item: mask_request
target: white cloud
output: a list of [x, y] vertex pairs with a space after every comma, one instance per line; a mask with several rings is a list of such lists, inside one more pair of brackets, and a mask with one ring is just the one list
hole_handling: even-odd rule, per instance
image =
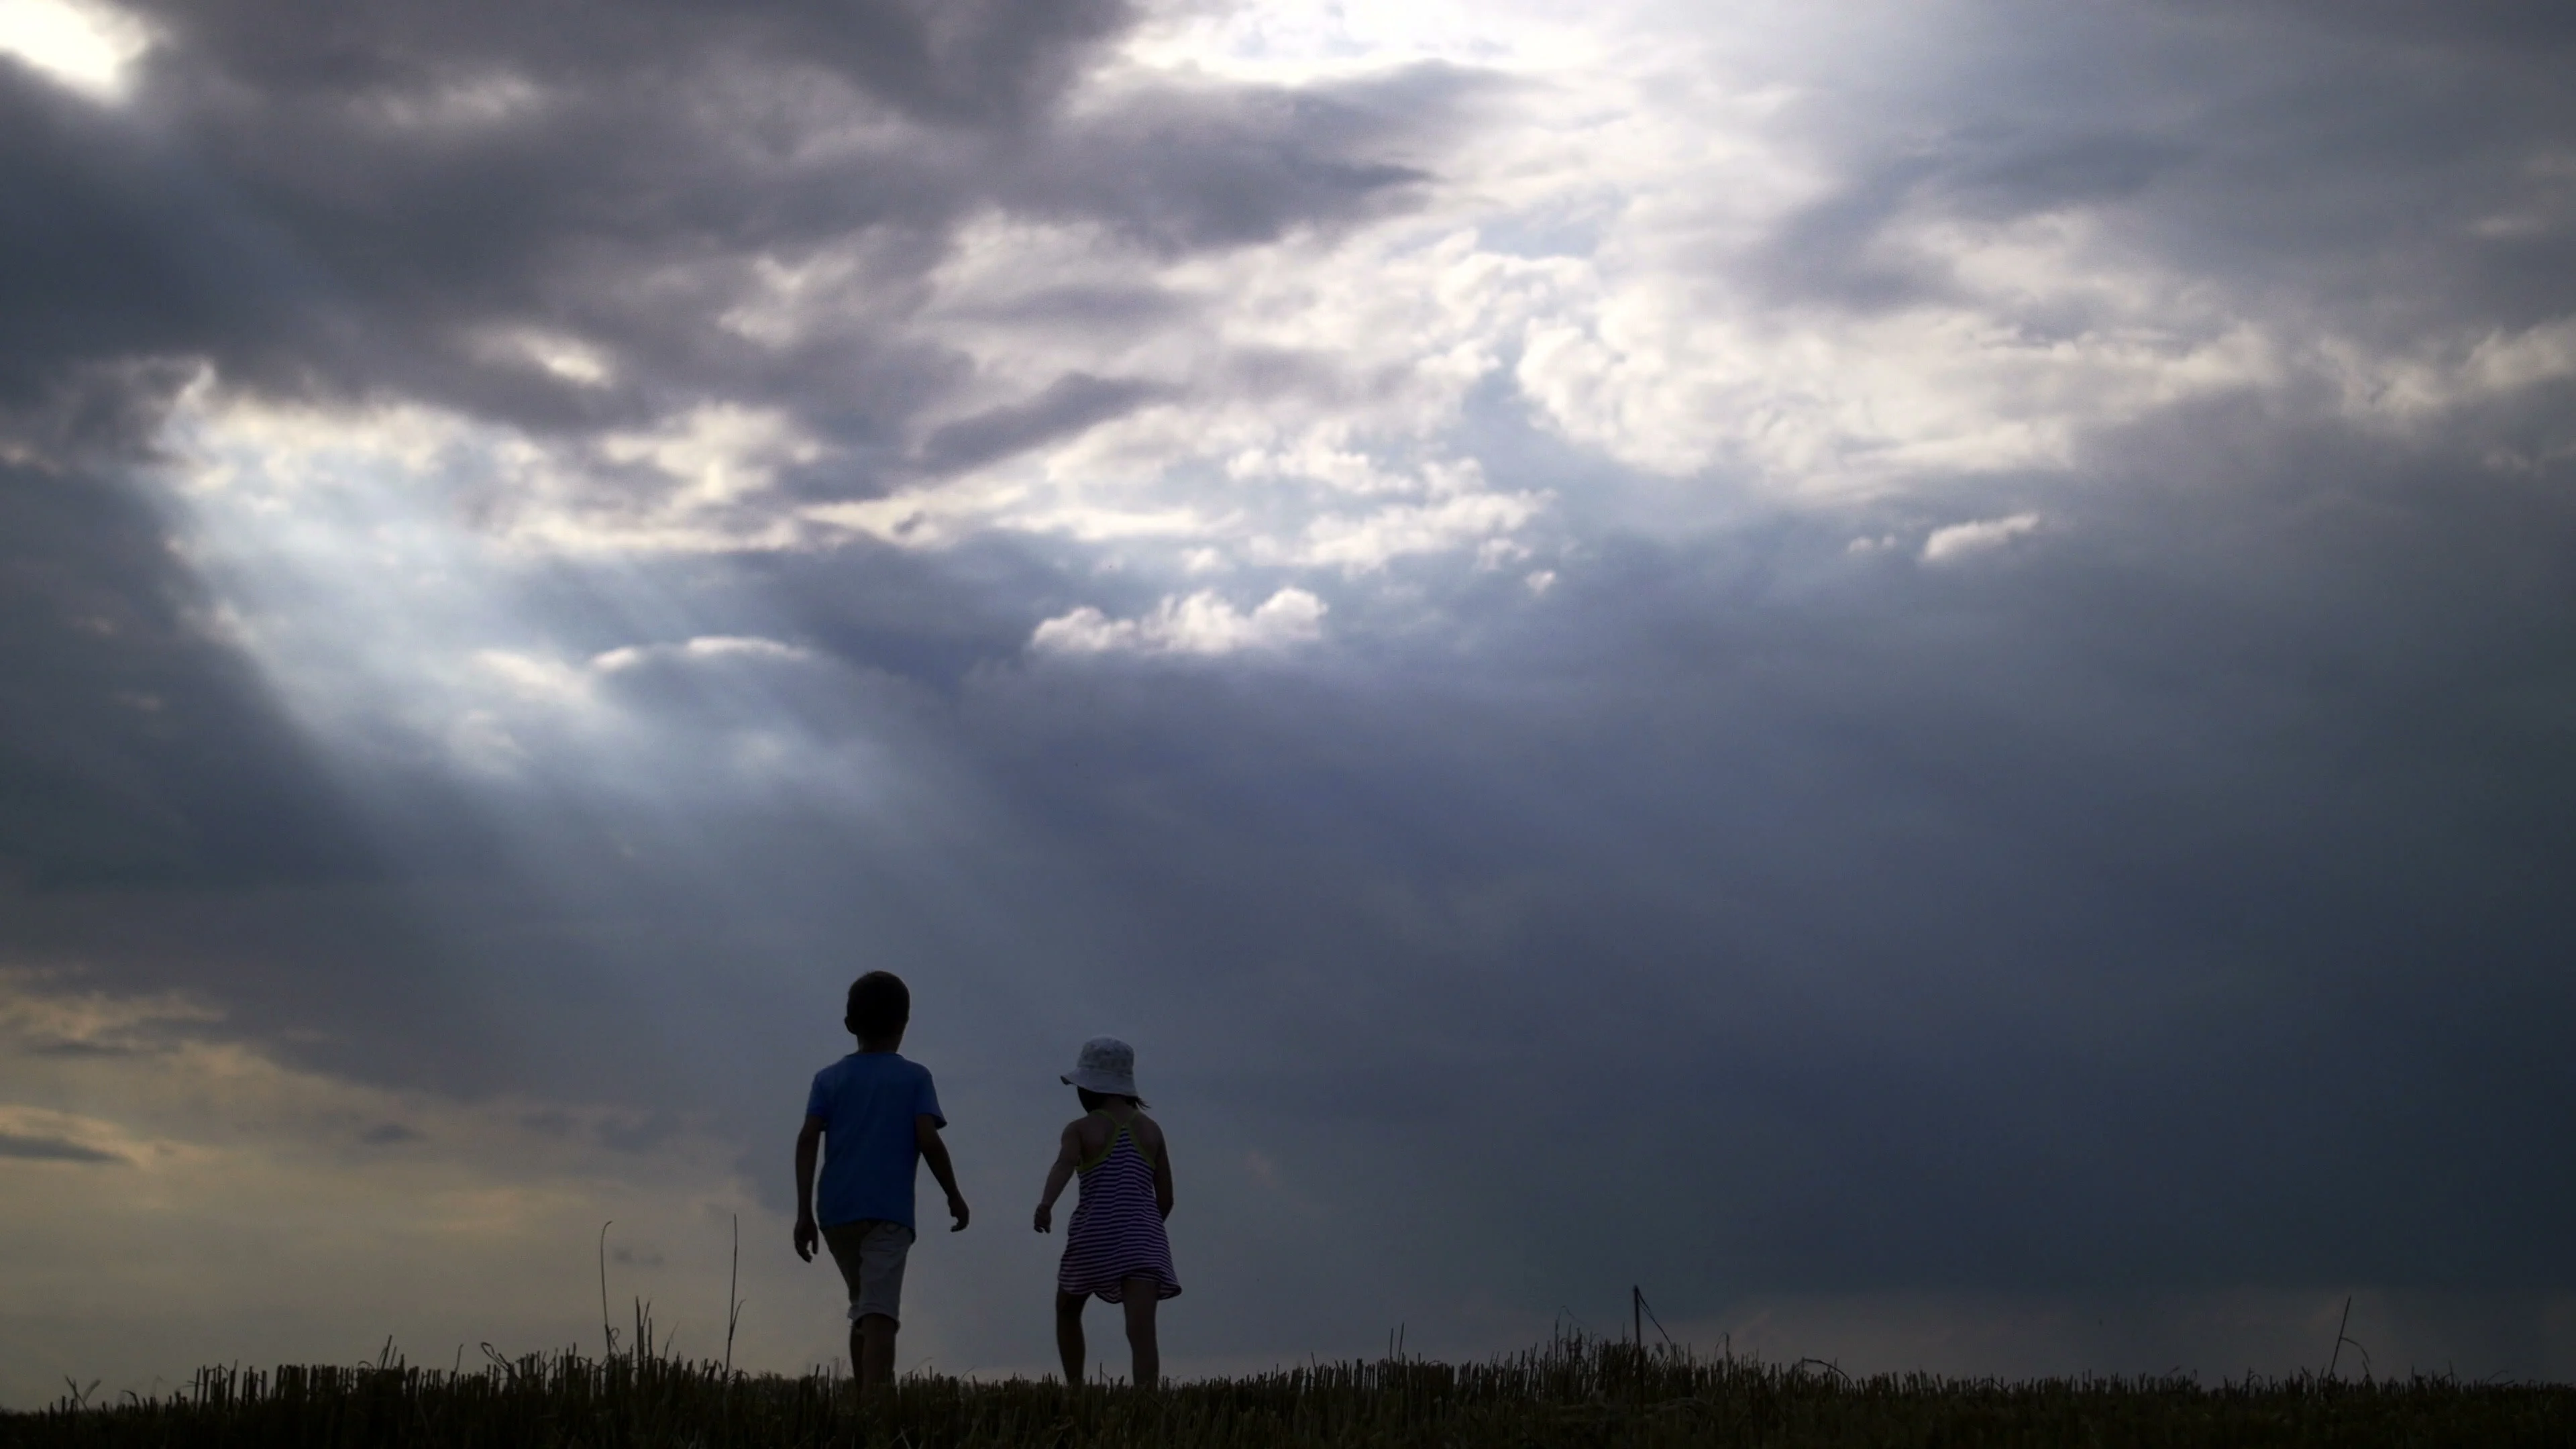
[[1580, 6], [1507, 0], [1476, 4], [1455, 0], [1417, 0], [1401, 5], [1359, 6], [1299, 0], [1258, 0], [1214, 5], [1163, 2], [1147, 6], [1148, 18], [1122, 47], [1128, 60], [1141, 68], [1164, 72], [1200, 73], [1266, 84], [1296, 85], [1366, 75], [1420, 62], [1476, 64], [1514, 73], [1561, 67], [1569, 57], [1593, 57], [1615, 42], [1623, 20], [1633, 21], [1634, 6], [1604, 4]]
[[[2084, 429], [2128, 420], [2176, 399], [2276, 377], [2279, 344], [2194, 295], [2187, 279], [2148, 273], [2093, 255], [2082, 230], [2031, 222], [2026, 238], [1959, 238], [1927, 225], [1915, 239], [1925, 253], [1949, 265], [1972, 295], [1867, 316], [1787, 311], [1714, 278], [1638, 261], [1602, 273], [1587, 305], [1531, 323], [1515, 379], [1555, 429], [1644, 469], [1678, 475], [1732, 466], [1777, 493], [1826, 497], [1886, 492], [1925, 477], [1998, 469], [2066, 466]], [[2098, 313], [2103, 321], [2071, 336], [2048, 336], [2021, 319], [2050, 311]], [[1680, 235], [1636, 239], [1650, 250], [1711, 249], [1721, 244], [1677, 225]], [[1995, 269], [1991, 293], [1972, 290], [1986, 267]]]
[[[498, 544], [533, 554], [586, 556], [779, 550], [809, 545], [813, 531], [765, 497], [782, 470], [822, 459], [827, 448], [781, 409], [708, 402], [671, 414], [651, 426], [584, 440], [548, 439], [439, 408], [411, 403], [340, 407], [281, 404], [229, 392], [210, 371], [188, 389], [171, 429], [173, 481], [211, 523], [272, 554], [291, 547], [317, 567], [328, 557], [379, 575], [385, 567], [440, 569], [429, 555], [479, 551]], [[579, 383], [612, 364], [579, 339], [550, 333], [514, 333], [482, 339]]]
[[647, 465], [674, 487], [647, 515], [657, 527], [624, 528], [608, 509], [589, 510], [567, 528], [551, 519], [545, 520], [546, 535], [575, 546], [591, 536], [618, 547], [654, 547], [654, 532], [675, 531], [679, 548], [704, 547], [705, 530], [711, 526], [740, 545], [778, 547], [793, 541], [788, 535], [764, 528], [726, 528], [727, 512], [771, 488], [780, 469], [817, 460], [825, 449], [781, 409], [708, 402], [690, 409], [650, 430], [611, 435], [598, 444], [599, 455], [610, 463]]
[[517, 650], [490, 648], [472, 651], [470, 663], [511, 695], [521, 699], [555, 705], [572, 705], [587, 702], [591, 696], [591, 677], [582, 667], [554, 658]]
[[[1461, 428], [1475, 390], [1505, 381], [1543, 426], [1636, 468], [1681, 477], [1725, 468], [1787, 499], [1885, 493], [1956, 472], [2067, 466], [2084, 431], [2194, 394], [2278, 378], [2285, 349], [2198, 280], [2119, 250], [2083, 206], [1970, 227], [1938, 211], [1890, 216], [1882, 243], [1947, 282], [1913, 305], [1858, 310], [1785, 302], [1758, 276], [1763, 246], [1849, 179], [1816, 142], [1799, 87], [1830, 88], [1862, 55], [1900, 59], [1927, 20], [1748, 10], [1680, 27], [1663, 7], [1402, 7], [1402, 18], [1293, 3], [1158, 10], [1077, 104], [1112, 105], [1123, 87], [1231, 76], [1291, 85], [1380, 74], [1430, 59], [1528, 80], [1480, 117], [1473, 148], [1386, 154], [1439, 176], [1408, 208], [1362, 226], [1296, 231], [1266, 244], [1168, 255], [1141, 252], [1099, 226], [993, 215], [966, 228], [908, 327], [973, 359], [973, 383], [940, 417], [1014, 405], [1073, 373], [1149, 383], [1157, 402], [959, 476], [929, 481], [876, 501], [820, 505], [807, 520], [914, 546], [946, 547], [990, 529], [1090, 540], [1162, 539], [1176, 580], [1211, 547], [1248, 560], [1365, 574], [1405, 554], [1473, 550], [1530, 522], [1537, 498], [1445, 483], [1439, 469], [1477, 470]], [[1081, 288], [1158, 301], [1116, 326], [1069, 325], [1038, 298]]]
[[489, 333], [476, 339], [477, 350], [489, 358], [529, 362], [560, 379], [586, 387], [602, 387], [614, 380], [615, 369], [610, 357], [600, 348], [580, 338], [565, 333], [529, 328], [512, 328]]
[[438, 85], [410, 92], [387, 92], [373, 98], [370, 111], [384, 123], [396, 129], [444, 131], [471, 130], [529, 117], [543, 105], [546, 92], [525, 77], [505, 70], [442, 81]]
[[812, 658], [809, 651], [769, 638], [746, 636], [698, 636], [681, 643], [626, 646], [602, 652], [589, 661], [594, 670], [615, 673], [658, 659], [701, 661], [740, 659], [794, 661]]
[[2041, 522], [2041, 516], [2033, 511], [2008, 516], [1947, 526], [1931, 531], [1923, 546], [1920, 558], [1929, 563], [1947, 562], [2000, 547], [2037, 529]]
[[1211, 589], [1182, 597], [1166, 597], [1152, 614], [1136, 619], [1112, 619], [1095, 607], [1085, 606], [1040, 623], [1030, 638], [1030, 649], [1041, 653], [1076, 654], [1123, 653], [1220, 655], [1249, 650], [1266, 650], [1317, 640], [1328, 605], [1307, 591], [1288, 586], [1245, 615]]
[[1448, 552], [1496, 540], [1492, 537], [1521, 527], [1546, 506], [1543, 495], [1480, 493], [1424, 505], [1402, 505], [1363, 515], [1332, 515], [1316, 520], [1290, 557], [1301, 564], [1341, 567], [1352, 574], [1377, 569], [1400, 556]]
[[2459, 409], [2499, 399], [2533, 387], [2576, 377], [2576, 318], [2563, 318], [2516, 332], [2492, 331], [2472, 339], [2438, 340], [2405, 354], [2385, 355], [2333, 338], [2319, 346], [2316, 368], [2337, 386], [2344, 414], [2360, 421], [2401, 430], [2437, 420]]

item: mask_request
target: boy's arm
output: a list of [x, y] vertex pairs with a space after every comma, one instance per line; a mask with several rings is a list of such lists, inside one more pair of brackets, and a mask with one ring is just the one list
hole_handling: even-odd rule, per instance
[[1050, 1169], [1034, 1219], [1035, 1231], [1042, 1233], [1050, 1232], [1052, 1207], [1078, 1167], [1081, 1159], [1081, 1143], [1077, 1124], [1068, 1124], [1063, 1133], [1059, 1156]]
[[965, 1230], [969, 1220], [969, 1209], [957, 1186], [950, 1157], [939, 1134], [938, 1119], [926, 1114], [916, 1115], [916, 1141], [921, 1155], [947, 1196], [948, 1208], [953, 1218], [952, 1232]]
[[819, 1233], [813, 1213], [814, 1182], [818, 1147], [825, 1128], [825, 1118], [808, 1115], [796, 1139], [795, 1162], [798, 1207], [792, 1240], [800, 1259], [810, 1262], [819, 1244]]

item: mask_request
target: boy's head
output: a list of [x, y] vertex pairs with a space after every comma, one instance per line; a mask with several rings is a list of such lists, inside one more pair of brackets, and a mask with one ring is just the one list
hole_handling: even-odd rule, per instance
[[893, 1041], [900, 1038], [908, 1024], [910, 1003], [908, 988], [899, 977], [884, 971], [872, 971], [858, 978], [848, 991], [844, 1026], [864, 1043]]

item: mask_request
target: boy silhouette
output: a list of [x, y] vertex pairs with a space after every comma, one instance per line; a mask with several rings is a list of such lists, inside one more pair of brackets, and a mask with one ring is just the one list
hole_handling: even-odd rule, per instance
[[[814, 1079], [795, 1151], [798, 1205], [792, 1241], [801, 1260], [812, 1261], [819, 1236], [842, 1274], [849, 1290], [850, 1356], [863, 1391], [892, 1383], [902, 1281], [908, 1252], [914, 1240], [914, 1189], [918, 1164], [925, 1159], [946, 1196], [954, 1231], [963, 1231], [970, 1218], [939, 1130], [945, 1126], [929, 1071], [897, 1053], [909, 1020], [909, 989], [893, 974], [876, 970], [860, 977], [848, 991], [844, 1025], [858, 1040], [858, 1050], [821, 1070]], [[825, 1147], [818, 1195], [816, 1169], [818, 1142]]]

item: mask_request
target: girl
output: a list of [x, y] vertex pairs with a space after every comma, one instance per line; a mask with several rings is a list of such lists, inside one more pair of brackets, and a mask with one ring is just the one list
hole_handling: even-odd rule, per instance
[[1151, 1388], [1160, 1380], [1155, 1314], [1158, 1301], [1180, 1294], [1163, 1222], [1173, 1207], [1173, 1181], [1161, 1128], [1145, 1115], [1134, 1082], [1132, 1047], [1106, 1036], [1083, 1045], [1075, 1071], [1060, 1079], [1076, 1088], [1087, 1115], [1067, 1125], [1035, 1213], [1035, 1230], [1049, 1233], [1053, 1204], [1077, 1171], [1083, 1184], [1068, 1226], [1055, 1303], [1057, 1340], [1068, 1386], [1082, 1383], [1085, 1351], [1081, 1314], [1091, 1295], [1124, 1307], [1136, 1387]]

